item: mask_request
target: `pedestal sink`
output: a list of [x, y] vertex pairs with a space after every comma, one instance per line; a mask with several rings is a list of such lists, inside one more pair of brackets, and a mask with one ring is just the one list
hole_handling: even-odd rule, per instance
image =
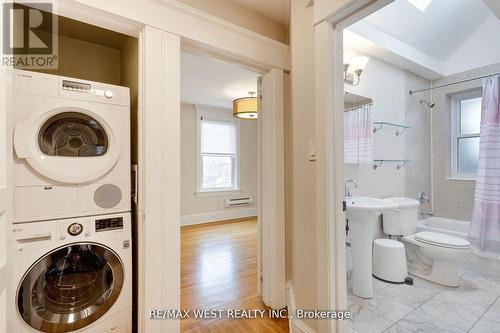
[[396, 205], [381, 199], [368, 197], [362, 197], [354, 196], [345, 198], [347, 205], [347, 218], [349, 222], [349, 234], [351, 242], [352, 260], [353, 290], [354, 295], [364, 298], [373, 298], [372, 262], [372, 253], [373, 241], [375, 236], [374, 229], [379, 226], [384, 210], [395, 209]]

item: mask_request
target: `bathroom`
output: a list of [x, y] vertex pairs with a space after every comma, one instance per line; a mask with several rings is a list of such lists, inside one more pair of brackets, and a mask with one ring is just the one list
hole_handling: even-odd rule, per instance
[[[400, 0], [392, 3], [344, 30], [344, 125], [345, 192], [347, 205], [347, 305], [352, 315], [349, 325], [353, 332], [498, 332], [500, 324], [492, 309], [500, 309], [500, 256], [482, 252], [469, 243], [469, 231], [473, 217], [478, 162], [483, 82], [500, 71], [500, 49], [486, 42], [500, 27], [500, 19], [485, 1], [414, 1]], [[456, 15], [454, 29], [439, 21], [439, 11], [444, 8]], [[362, 215], [362, 207], [377, 206], [376, 215]], [[369, 229], [361, 222], [375, 221]]]

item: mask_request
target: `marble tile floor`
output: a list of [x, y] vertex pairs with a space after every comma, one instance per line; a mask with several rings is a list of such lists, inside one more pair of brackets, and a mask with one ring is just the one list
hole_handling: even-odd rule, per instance
[[500, 277], [485, 277], [473, 272], [463, 271], [461, 275], [461, 285], [457, 288], [446, 287], [415, 277], [413, 286], [390, 284], [374, 279], [374, 297], [370, 299], [364, 299], [353, 295], [351, 281], [348, 279], [348, 308], [351, 313], [351, 318], [347, 324], [346, 332], [351, 333], [379, 333], [383, 332], [394, 333], [435, 333], [439, 332], [448, 333], [500, 333]]

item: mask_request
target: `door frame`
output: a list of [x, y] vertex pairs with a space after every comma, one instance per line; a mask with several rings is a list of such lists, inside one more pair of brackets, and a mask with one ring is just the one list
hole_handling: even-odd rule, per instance
[[284, 86], [284, 73], [282, 69], [273, 69], [263, 75], [261, 79], [261, 94], [260, 98], [261, 110], [258, 120], [259, 168], [259, 231], [258, 272], [261, 277], [258, 282], [258, 286], [261, 290], [262, 300], [268, 306], [277, 310], [286, 307], [287, 303], [286, 293], [285, 206], [285, 159]]
[[[395, 0], [351, 0], [331, 13], [319, 13], [321, 17], [326, 17], [315, 24], [315, 95], [316, 132], [317, 148], [317, 173], [316, 177], [318, 261], [318, 296], [319, 304], [329, 309], [345, 309], [347, 304], [345, 214], [343, 210], [344, 192], [344, 156], [343, 119], [344, 115], [343, 94], [344, 89], [343, 68], [343, 30], [354, 23], [384, 7]], [[320, 322], [320, 330], [331, 332], [342, 332], [345, 327], [344, 321], [339, 320]]]
[[[13, 115], [12, 110], [9, 106], [12, 102], [12, 94], [13, 72], [10, 68], [0, 68], [0, 174], [0, 332], [8, 332], [10, 318], [7, 317], [7, 307], [9, 307], [8, 297], [12, 286], [11, 273], [13, 262], [8, 258], [14, 258], [14, 246], [10, 236], [11, 231], [14, 206], [13, 201], [14, 196], [12, 183], [13, 177], [13, 128], [12, 119]], [[3, 23], [0, 17], [0, 35], [2, 32]], [[0, 13], [3, 17], [2, 9]]]
[[[139, 4], [136, 0], [105, 1], [97, 0], [72, 0], [59, 3], [58, 14], [123, 33], [139, 38], [139, 102], [138, 113], [140, 153], [138, 166], [139, 192], [138, 212], [139, 220], [139, 242], [138, 257], [139, 263], [138, 328], [140, 332], [152, 331], [159, 332], [179, 332], [179, 319], [165, 320], [149, 320], [150, 310], [180, 309], [180, 114], [180, 79], [179, 66], [181, 46], [199, 49], [203, 52], [227, 61], [238, 63], [245, 67], [255, 69], [264, 73], [275, 70], [280, 71], [289, 69], [288, 51], [289, 47], [186, 6], [167, 1], [163, 5], [147, 1]], [[284, 238], [285, 231], [283, 226], [283, 247], [280, 241], [269, 240], [270, 244], [267, 248], [271, 251], [282, 251], [276, 258], [285, 257]], [[283, 282], [283, 291], [271, 296], [270, 305], [281, 306], [280, 295], [287, 293]], [[277, 280], [272, 286], [281, 286], [280, 273], [273, 273]], [[285, 260], [281, 260], [283, 275], [285, 280]], [[194, 38], [199, 36], [205, 39], [203, 43]], [[195, 27], [207, 32], [200, 35]], [[284, 187], [273, 192], [284, 192]], [[254, 52], [261, 47], [263, 52]], [[165, 20], [166, 15], [173, 20]]]

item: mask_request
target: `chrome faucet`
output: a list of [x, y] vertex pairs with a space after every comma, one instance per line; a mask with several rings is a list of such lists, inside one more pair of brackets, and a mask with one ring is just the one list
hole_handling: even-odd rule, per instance
[[430, 202], [429, 198], [426, 194], [425, 192], [420, 192], [418, 195], [418, 200], [420, 203], [422, 205], [426, 203], [429, 203]]
[[433, 211], [428, 211], [423, 209], [424, 204], [429, 203], [430, 203], [430, 199], [429, 198], [425, 192], [420, 192], [418, 195], [418, 200], [420, 203], [420, 215], [423, 217], [430, 217], [434, 216], [432, 212]]
[[352, 184], [357, 190], [357, 184], [353, 179], [349, 179], [345, 181], [345, 197], [351, 197], [350, 187], [347, 185]]

